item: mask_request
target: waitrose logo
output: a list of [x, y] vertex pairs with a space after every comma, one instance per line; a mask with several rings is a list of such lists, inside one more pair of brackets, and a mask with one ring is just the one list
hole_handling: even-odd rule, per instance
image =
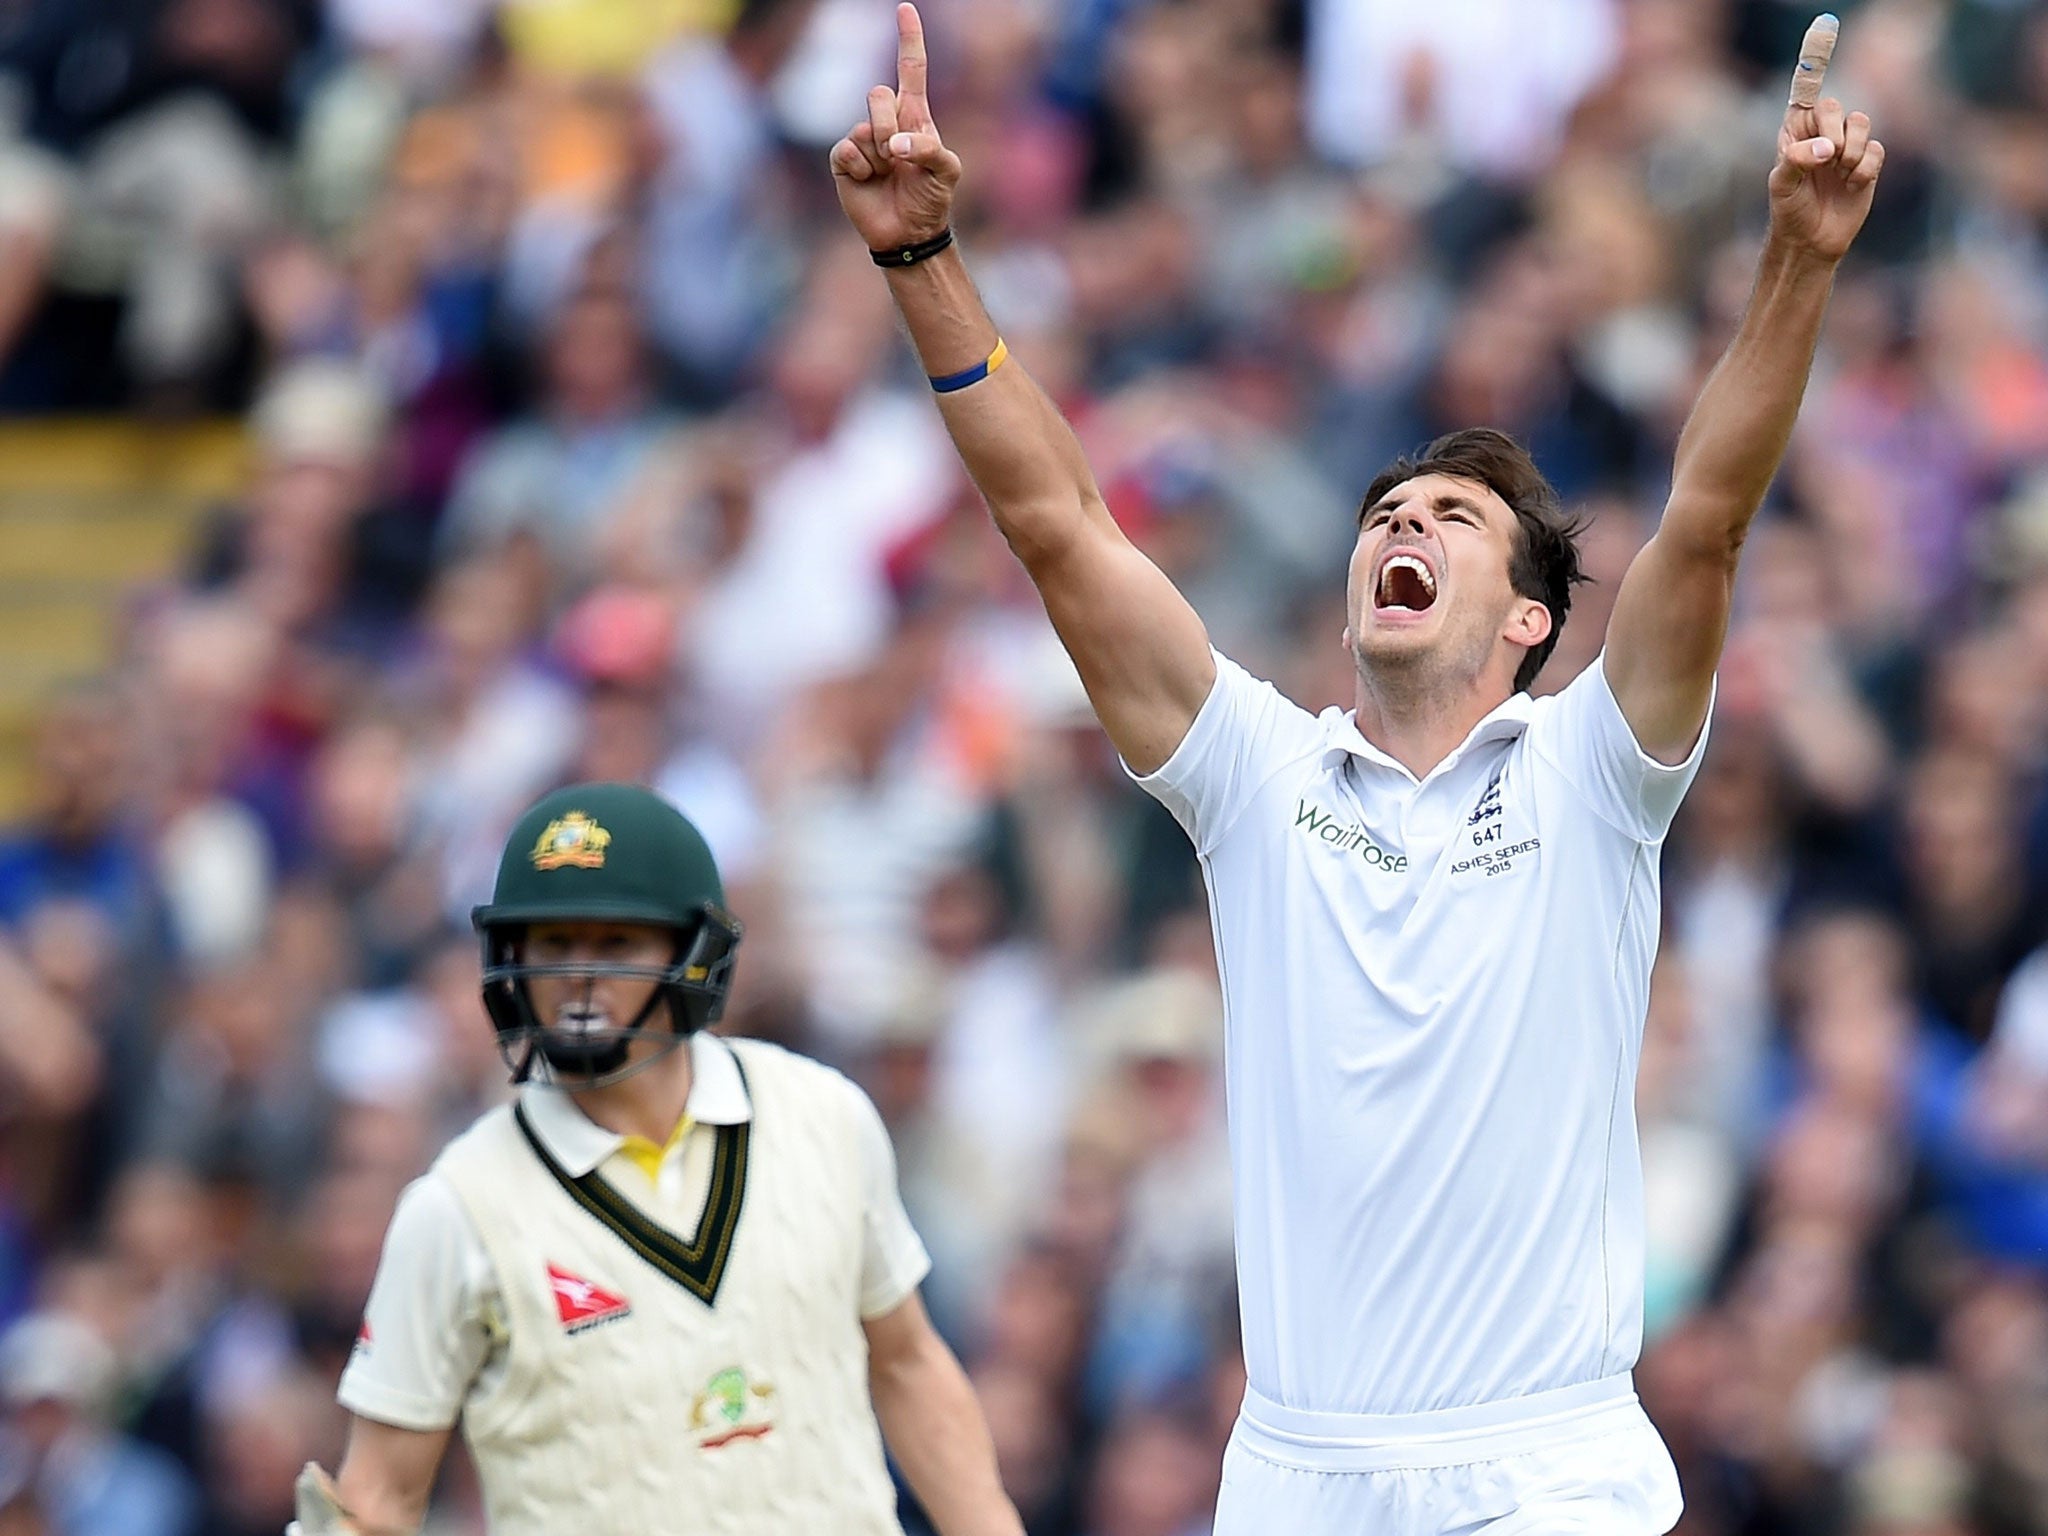
[[1375, 843], [1364, 829], [1341, 822], [1334, 813], [1298, 798], [1295, 828], [1341, 851], [1357, 853], [1370, 867], [1392, 873], [1404, 872], [1408, 866], [1407, 856], [1392, 853]]

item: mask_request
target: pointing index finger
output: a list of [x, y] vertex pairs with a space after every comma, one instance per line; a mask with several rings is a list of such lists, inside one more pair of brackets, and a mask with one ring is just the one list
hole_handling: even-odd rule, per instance
[[916, 115], [921, 120], [929, 113], [926, 103], [927, 81], [927, 60], [921, 19], [915, 6], [907, 1], [897, 6], [899, 40], [898, 55], [898, 94], [906, 108], [915, 101], [915, 108], [904, 113], [906, 120]]
[[1813, 108], [1821, 98], [1825, 74], [1839, 35], [1839, 19], [1832, 13], [1824, 13], [1815, 19], [1806, 31], [1792, 82], [1788, 105], [1795, 108]]

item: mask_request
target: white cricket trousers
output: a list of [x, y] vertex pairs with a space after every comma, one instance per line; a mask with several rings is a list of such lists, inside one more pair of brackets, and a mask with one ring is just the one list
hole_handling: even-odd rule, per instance
[[1625, 1374], [1500, 1403], [1400, 1416], [1329, 1414], [1290, 1409], [1249, 1390], [1224, 1458], [1214, 1536], [1638, 1536], [1659, 1536], [1675, 1525], [1683, 1508], [1677, 1475], [1669, 1454]]

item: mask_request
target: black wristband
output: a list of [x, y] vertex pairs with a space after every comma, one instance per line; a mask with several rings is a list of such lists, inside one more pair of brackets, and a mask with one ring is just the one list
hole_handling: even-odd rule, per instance
[[887, 251], [870, 250], [871, 259], [879, 267], [886, 269], [899, 269], [913, 266], [939, 254], [954, 244], [953, 230], [949, 226], [930, 240]]

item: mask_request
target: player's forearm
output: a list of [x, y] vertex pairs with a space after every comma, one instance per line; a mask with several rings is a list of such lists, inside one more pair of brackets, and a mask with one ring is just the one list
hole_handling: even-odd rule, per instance
[[305, 1536], [322, 1536], [326, 1528], [308, 1522], [308, 1494], [316, 1509], [323, 1497], [346, 1522], [332, 1527], [337, 1536], [412, 1536], [424, 1522], [436, 1477], [451, 1430], [411, 1431], [358, 1416], [352, 1417], [348, 1445], [341, 1468], [332, 1483], [322, 1489], [302, 1476], [300, 1518], [307, 1526]]
[[1711, 375], [1682, 434], [1677, 451], [1671, 500], [1659, 537], [1695, 552], [1733, 560], [1786, 452], [1804, 394], [1834, 278], [1835, 265], [1772, 239], [1766, 243], [1752, 294], [1733, 342]]
[[[944, 421], [964, 464], [1008, 541], [1028, 567], [1038, 568], [1068, 546], [1091, 518], [1107, 518], [1094, 477], [1070, 425], [1014, 356], [978, 384], [936, 396]], [[943, 378], [975, 367], [990, 357], [999, 339], [956, 247], [911, 269], [890, 272], [890, 286], [927, 375]]]
[[317, 1463], [306, 1463], [294, 1487], [294, 1519], [286, 1528], [283, 1536], [415, 1536], [424, 1517], [424, 1506], [408, 1520], [376, 1506], [376, 1495], [366, 1497], [360, 1473], [349, 1478], [350, 1490], [346, 1495]]
[[875, 1361], [870, 1372], [873, 1401], [887, 1445], [941, 1536], [1022, 1536], [1022, 1523], [1001, 1485], [992, 1440], [972, 1386], [956, 1359], [934, 1335], [928, 1345], [893, 1361]]
[[[425, 1496], [413, 1499], [359, 1475], [352, 1475], [346, 1466], [335, 1482], [335, 1495], [341, 1522], [324, 1530], [338, 1536], [415, 1536], [424, 1523], [428, 1500]], [[301, 1522], [305, 1527], [304, 1536], [324, 1536], [323, 1529], [305, 1523], [302, 1513]]]

